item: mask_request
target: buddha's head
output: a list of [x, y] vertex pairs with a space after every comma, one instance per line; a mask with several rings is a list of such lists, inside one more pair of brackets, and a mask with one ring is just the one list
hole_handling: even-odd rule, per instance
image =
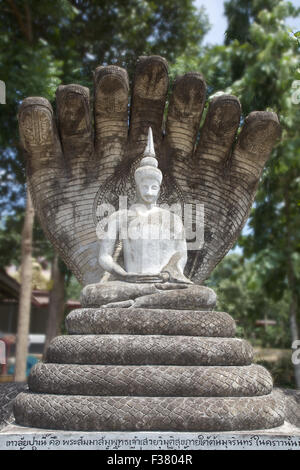
[[149, 129], [147, 146], [144, 153], [144, 156], [141, 161], [139, 166], [135, 172], [135, 180], [137, 188], [137, 191], [139, 198], [142, 201], [147, 204], [155, 204], [158, 197], [162, 180], [162, 173], [158, 167], [158, 163], [155, 157], [154, 147], [153, 142], [152, 131], [150, 127]]

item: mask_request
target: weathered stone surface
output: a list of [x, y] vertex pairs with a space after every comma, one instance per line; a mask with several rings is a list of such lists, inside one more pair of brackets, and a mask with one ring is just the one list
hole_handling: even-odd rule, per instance
[[277, 393], [279, 397], [285, 401], [286, 411], [285, 419], [290, 423], [296, 426], [300, 429], [300, 390], [287, 389], [283, 389], [275, 388], [273, 393]]
[[284, 423], [284, 403], [272, 394], [259, 397], [233, 397], [229, 398], [199, 397], [91, 397], [76, 395], [72, 396], [44, 394], [20, 393], [14, 403], [14, 411], [16, 422], [20, 425], [50, 429], [62, 429], [86, 431], [91, 430], [123, 431], [127, 430], [152, 431], [174, 430], [189, 431], [216, 431], [266, 429], [278, 426]]
[[275, 113], [257, 112], [249, 114], [236, 141], [241, 111], [239, 101], [231, 95], [216, 96], [211, 102], [199, 137], [198, 132], [206, 95], [204, 79], [199, 73], [188, 73], [176, 79], [170, 98], [164, 136], [162, 131], [164, 111], [168, 88], [168, 70], [166, 60], [157, 56], [139, 58], [131, 94], [130, 128], [128, 130], [128, 105], [129, 83], [126, 71], [116, 66], [99, 67], [96, 71], [94, 93], [95, 143], [93, 137], [88, 89], [78, 85], [60, 86], [57, 93], [57, 120], [49, 103], [45, 98], [31, 97], [22, 102], [19, 114], [20, 138], [27, 160], [27, 175], [36, 210], [46, 234], [68, 266], [84, 285], [99, 282], [103, 272], [98, 262], [98, 242], [95, 228], [99, 220], [97, 209], [103, 202], [116, 206], [120, 195], [129, 195], [133, 199], [132, 182], [137, 163], [145, 147], [148, 127], [152, 127], [161, 169], [164, 176], [159, 203], [203, 203], [205, 208], [205, 230], [204, 243], [201, 248], [189, 252], [186, 275], [199, 282], [208, 277], [214, 266], [221, 260], [237, 238], [248, 216], [263, 167], [280, 132], [279, 122]]
[[207, 366], [123, 366], [76, 365], [52, 364], [45, 364], [39, 363], [32, 368], [29, 378], [29, 387], [31, 391], [38, 393], [63, 394], [70, 395], [109, 396], [209, 396], [213, 397], [254, 396], [271, 394], [273, 384], [271, 376], [265, 368], [256, 365], [246, 366]]
[[81, 305], [84, 307], [98, 307], [113, 302], [122, 301], [130, 299], [134, 299], [139, 296], [152, 294], [157, 292], [155, 285], [150, 283], [133, 283], [117, 281], [109, 281], [102, 284], [100, 283], [88, 285], [83, 288], [80, 298]]
[[13, 417], [12, 413], [13, 405], [13, 399], [22, 391], [27, 390], [27, 384], [23, 383], [9, 382], [11, 383], [0, 383], [0, 430], [8, 424], [13, 422]]
[[[205, 82], [199, 73], [188, 73], [176, 80], [170, 97], [166, 122], [163, 127], [164, 109], [168, 91], [167, 63], [162, 57], [153, 56], [139, 58], [131, 97], [130, 127], [128, 130], [128, 105], [129, 83], [126, 71], [116, 66], [98, 67], [95, 74], [94, 118], [95, 132], [92, 127], [89, 105], [89, 90], [79, 85], [60, 86], [57, 92], [57, 120], [48, 101], [43, 98], [28, 98], [22, 103], [19, 114], [20, 136], [27, 160], [27, 173], [34, 204], [46, 234], [66, 263], [84, 286], [81, 300], [84, 307], [113, 309], [114, 320], [108, 328], [109, 314], [98, 313], [82, 327], [82, 318], [75, 317], [75, 331], [89, 328], [105, 334], [76, 335], [55, 338], [48, 349], [47, 364], [38, 366], [33, 371], [29, 383], [45, 392], [55, 389], [57, 394], [20, 394], [15, 403], [15, 416], [20, 424], [50, 428], [89, 430], [230, 430], [266, 428], [283, 423], [283, 408], [281, 400], [277, 403], [274, 394], [264, 395], [271, 388], [269, 375], [253, 365], [251, 369], [252, 347], [245, 341], [226, 337], [234, 325], [223, 315], [224, 325], [220, 326], [220, 314], [203, 316], [194, 331], [190, 311], [212, 310], [216, 302], [215, 293], [206, 287], [188, 284], [192, 280], [201, 283], [232, 246], [247, 219], [264, 164], [280, 132], [278, 118], [274, 113], [254, 112], [247, 117], [237, 138], [241, 109], [236, 97], [225, 95], [212, 99], [199, 137], [198, 131], [205, 103]], [[114, 214], [119, 208], [120, 196], [128, 196], [128, 205], [138, 201], [131, 213], [135, 234], [146, 227], [151, 234], [162, 231], [163, 237], [121, 237], [120, 222], [128, 228], [127, 210], [120, 210], [117, 224], [109, 217], [106, 240], [95, 229], [103, 225], [103, 208], [114, 207]], [[195, 209], [200, 201], [204, 206], [205, 231], [186, 255], [186, 232], [183, 225], [190, 217], [172, 213], [170, 226], [159, 218], [171, 212], [160, 204], [192, 205], [189, 228], [198, 227], [199, 216]], [[128, 396], [128, 391], [143, 393], [146, 387], [149, 393], [191, 393], [264, 394], [258, 397], [214, 397]], [[133, 316], [139, 309], [158, 310], [152, 321], [144, 310], [132, 331]], [[124, 396], [82, 396], [91, 382], [91, 392], [124, 393]], [[153, 129], [158, 165], [150, 132], [145, 158], [140, 161], [149, 127]], [[187, 317], [181, 312], [174, 321], [164, 310], [187, 311]], [[122, 326], [121, 311], [123, 307], [129, 310]], [[171, 227], [180, 237], [165, 237]], [[110, 275], [128, 282], [107, 282]], [[60, 390], [73, 391], [76, 395], [61, 395]], [[195, 365], [211, 367], [203, 369], [190, 369]], [[107, 334], [109, 328], [122, 334]], [[154, 369], [151, 365], [174, 366]], [[150, 215], [159, 215], [155, 224]], [[140, 325], [144, 319], [146, 326], [144, 332]]]
[[119, 308], [101, 309], [84, 308], [71, 311], [66, 318], [66, 327], [69, 334], [107, 334], [166, 335], [202, 336], [215, 337], [234, 337], [236, 328], [235, 323], [231, 316], [224, 312], [180, 310], [154, 309], [144, 309]]
[[249, 365], [253, 357], [253, 349], [247, 341], [233, 338], [211, 338], [186, 336], [132, 335], [74, 335], [70, 336], [60, 336], [53, 339], [48, 349], [46, 357], [47, 362], [67, 364], [89, 364], [112, 365], [133, 365], [137, 364], [154, 365]]
[[[292, 435], [292, 427], [296, 425], [296, 429], [300, 430], [300, 417], [299, 408], [300, 392], [297, 390], [274, 388], [273, 395], [276, 399], [283, 400], [285, 407], [285, 416], [286, 422], [284, 426]], [[4, 389], [4, 396], [2, 391], [1, 391], [3, 399], [0, 404], [0, 414], [1, 418], [5, 417], [5, 421], [0, 424], [0, 434], [3, 430], [2, 427], [7, 425], [4, 423], [11, 423], [15, 420], [12, 411], [13, 405], [13, 401], [12, 397], [14, 397], [20, 392], [18, 384], [13, 383], [11, 384], [4, 384], [0, 386], [0, 389]], [[270, 430], [271, 433], [279, 434], [276, 427]], [[10, 386], [8, 395], [5, 390], [6, 385]], [[21, 427], [22, 432], [25, 432], [25, 428]], [[26, 431], [27, 432], [31, 431], [29, 427]], [[10, 413], [6, 413], [8, 409]], [[288, 429], [290, 425], [291, 429]]]
[[134, 307], [139, 308], [143, 307], [150, 308], [189, 309], [209, 310], [215, 307], [217, 298], [215, 292], [207, 287], [203, 286], [193, 285], [185, 289], [170, 291], [164, 291], [163, 296], [161, 292], [147, 296], [140, 297], [135, 300]]
[[161, 284], [144, 283], [133, 283], [117, 281], [94, 284], [85, 286], [81, 294], [80, 300], [83, 307], [98, 307], [128, 300], [133, 301], [127, 305], [136, 308], [180, 309], [203, 310], [208, 310], [213, 309], [216, 303], [216, 295], [213, 290], [205, 286], [172, 284], [165, 283]]

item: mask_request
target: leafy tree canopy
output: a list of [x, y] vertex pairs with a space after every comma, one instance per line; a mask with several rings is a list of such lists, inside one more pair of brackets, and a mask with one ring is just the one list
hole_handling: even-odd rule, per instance
[[175, 58], [191, 46], [198, 48], [208, 28], [207, 18], [203, 10], [197, 11], [191, 0], [163, 0], [156, 2], [149, 0], [54, 0], [50, 2], [33, 0], [10, 0], [0, 2], [0, 47], [1, 79], [6, 83], [7, 93], [7, 104], [0, 107], [0, 117], [2, 125], [0, 138], [1, 164], [0, 170], [1, 186], [0, 195], [2, 208], [13, 211], [17, 207], [24, 207], [24, 198], [21, 198], [24, 184], [24, 165], [19, 149], [17, 127], [17, 110], [20, 103], [26, 96], [43, 96], [53, 101], [56, 89], [59, 83], [76, 83], [92, 86], [92, 72], [96, 66], [114, 63], [126, 67], [131, 74], [138, 55], [161, 54], [172, 63]]
[[[0, 2], [0, 79], [6, 83], [6, 105], [0, 105], [1, 132], [0, 137], [0, 208], [2, 212], [0, 231], [0, 260], [2, 265], [18, 261], [20, 254], [20, 241], [25, 201], [25, 178], [23, 157], [20, 150], [17, 121], [17, 113], [20, 102], [27, 96], [44, 96], [54, 103], [56, 87], [61, 83], [77, 83], [92, 87], [92, 72], [98, 65], [115, 64], [127, 67], [131, 79], [136, 60], [139, 55], [160, 54], [172, 63], [178, 55], [193, 46], [197, 51], [208, 26], [207, 17], [203, 10], [197, 11], [193, 5], [192, 0], [162, 0], [158, 2], [147, 0], [54, 0], [50, 2], [34, 0], [8, 0]], [[53, 251], [45, 239], [36, 220], [35, 234], [34, 255], [39, 256], [44, 249], [44, 255], [51, 255]]]

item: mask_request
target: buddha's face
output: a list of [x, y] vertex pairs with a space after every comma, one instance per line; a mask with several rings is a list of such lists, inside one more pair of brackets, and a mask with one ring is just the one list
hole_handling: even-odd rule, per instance
[[147, 203], [148, 204], [155, 204], [156, 201], [158, 197], [160, 189], [160, 185], [156, 178], [150, 177], [144, 177], [139, 183], [137, 187], [139, 195], [143, 202]]

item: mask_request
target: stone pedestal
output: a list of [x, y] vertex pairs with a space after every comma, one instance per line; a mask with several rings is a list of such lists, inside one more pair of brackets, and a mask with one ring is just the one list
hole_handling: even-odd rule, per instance
[[234, 338], [236, 324], [227, 313], [197, 310], [180, 310], [133, 308], [82, 308], [69, 313], [66, 322], [68, 335], [55, 338], [49, 346], [45, 363], [36, 364], [29, 377], [29, 392], [19, 394], [15, 401], [14, 412], [16, 421], [19, 425], [49, 429], [83, 431], [196, 431], [230, 431], [267, 429], [280, 426], [284, 421], [284, 404], [272, 390], [272, 379], [267, 370], [260, 366], [251, 364], [253, 355], [252, 347], [244, 340]]
[[[161, 432], [137, 431], [133, 432], [77, 431], [58, 431], [44, 430], [12, 425], [8, 426], [0, 432], [0, 450], [92, 450], [111, 451], [117, 457], [121, 455], [118, 451], [153, 451], [154, 457], [161, 451], [181, 451], [216, 450], [300, 450], [300, 429], [285, 422], [283, 425], [269, 430], [210, 432]], [[149, 463], [157, 463], [157, 459], [152, 461], [150, 456]], [[148, 457], [145, 457], [144, 463]]]

